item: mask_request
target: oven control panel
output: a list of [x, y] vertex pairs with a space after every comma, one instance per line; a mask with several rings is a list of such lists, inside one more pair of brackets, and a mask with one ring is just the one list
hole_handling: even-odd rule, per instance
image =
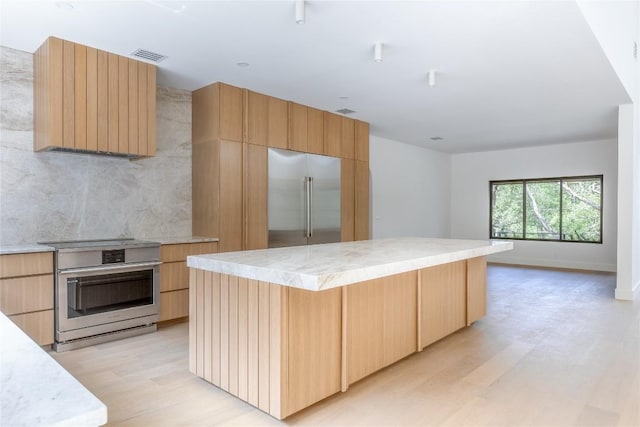
[[125, 249], [118, 249], [116, 250], [102, 250], [102, 264], [106, 264], [123, 263], [125, 262]]

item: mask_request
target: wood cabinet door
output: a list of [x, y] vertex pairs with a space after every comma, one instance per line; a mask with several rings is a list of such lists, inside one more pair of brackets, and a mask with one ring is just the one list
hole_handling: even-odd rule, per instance
[[307, 149], [309, 153], [320, 154], [326, 154], [324, 146], [324, 116], [323, 111], [313, 108], [307, 106]]
[[367, 162], [356, 160], [355, 163], [355, 233], [355, 240], [369, 240], [370, 219], [369, 202], [370, 204], [369, 193], [369, 162]]
[[308, 145], [307, 142], [307, 107], [293, 102], [289, 102], [289, 132], [288, 149], [301, 152], [307, 152]]
[[355, 161], [350, 159], [341, 159], [341, 241], [353, 241], [355, 237]]
[[245, 235], [245, 244], [243, 249], [262, 249], [268, 247], [267, 199], [268, 195], [267, 156], [267, 147], [245, 144], [244, 191]]
[[286, 148], [288, 144], [289, 110], [288, 102], [274, 97], [268, 97], [269, 118], [268, 123], [268, 146], [278, 148]]
[[219, 156], [219, 180], [220, 184], [219, 205], [219, 252], [225, 252], [242, 250], [243, 236], [243, 214], [242, 209], [243, 201], [242, 192], [243, 172], [243, 167], [242, 143], [230, 141], [221, 140], [219, 144], [220, 151]]
[[341, 157], [342, 152], [341, 151], [342, 125], [342, 117], [332, 113], [325, 112], [323, 113], [324, 143], [324, 149], [326, 155], [337, 157]]
[[477, 320], [485, 316], [487, 311], [487, 289], [486, 256], [469, 259], [467, 261], [467, 317], [466, 324], [470, 325]]
[[369, 124], [363, 121], [355, 120], [355, 156], [356, 160], [369, 162]]
[[341, 127], [340, 154], [342, 158], [355, 159], [355, 121], [347, 117], [341, 117]]
[[260, 145], [268, 145], [269, 123], [269, 97], [259, 93], [247, 90], [247, 142], [251, 144]]
[[220, 83], [216, 83], [218, 88], [219, 104], [218, 112], [219, 118], [219, 126], [218, 135], [221, 140], [225, 140], [239, 142], [243, 142], [243, 115], [244, 105], [243, 98], [244, 98], [242, 89], [229, 85]]
[[463, 260], [420, 270], [421, 278], [421, 346], [424, 347], [452, 333], [466, 325], [466, 261]]

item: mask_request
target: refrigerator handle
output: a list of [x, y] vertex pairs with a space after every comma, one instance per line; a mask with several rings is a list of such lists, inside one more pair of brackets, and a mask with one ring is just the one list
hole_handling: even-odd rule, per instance
[[313, 177], [308, 177], [308, 181], [307, 204], [308, 208], [307, 223], [307, 229], [308, 231], [306, 236], [310, 238], [313, 237], [313, 181]]

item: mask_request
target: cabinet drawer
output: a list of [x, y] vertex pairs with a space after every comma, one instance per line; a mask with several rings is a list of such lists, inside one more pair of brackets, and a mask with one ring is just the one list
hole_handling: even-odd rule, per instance
[[53, 272], [53, 252], [39, 252], [41, 253], [18, 254], [0, 255], [0, 278], [6, 278], [33, 275], [42, 274], [48, 274]]
[[163, 321], [185, 317], [189, 315], [189, 290], [186, 289], [168, 292], [164, 292], [160, 294], [160, 308], [159, 321]]
[[172, 291], [180, 289], [186, 289], [189, 285], [189, 272], [185, 261], [179, 262], [163, 263], [160, 267], [160, 292]]
[[19, 314], [8, 317], [11, 320], [40, 346], [47, 345], [54, 343], [54, 310], [47, 310], [31, 313]]
[[187, 256], [192, 255], [212, 253], [217, 252], [217, 242], [205, 242], [203, 243], [171, 244], [161, 246], [161, 262], [185, 261]]
[[54, 298], [53, 297], [53, 274], [5, 279], [0, 279], [0, 310], [7, 315], [32, 312], [36, 311], [53, 309]]

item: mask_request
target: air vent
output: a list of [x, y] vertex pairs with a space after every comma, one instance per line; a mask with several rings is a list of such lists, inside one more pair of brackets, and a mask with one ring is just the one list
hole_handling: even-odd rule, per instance
[[142, 49], [137, 49], [137, 50], [131, 53], [131, 55], [137, 57], [154, 62], [160, 62], [168, 58], [164, 55]]
[[638, 50], [639, 50], [638, 46], [638, 42], [634, 42], [634, 46], [633, 53], [634, 59], [638, 60]]
[[341, 114], [346, 115], [355, 113], [356, 111], [347, 108], [343, 108], [335, 111]]
[[435, 137], [430, 137], [430, 140], [434, 141], [438, 141], [443, 140], [443, 138], [438, 136], [433, 136]]

